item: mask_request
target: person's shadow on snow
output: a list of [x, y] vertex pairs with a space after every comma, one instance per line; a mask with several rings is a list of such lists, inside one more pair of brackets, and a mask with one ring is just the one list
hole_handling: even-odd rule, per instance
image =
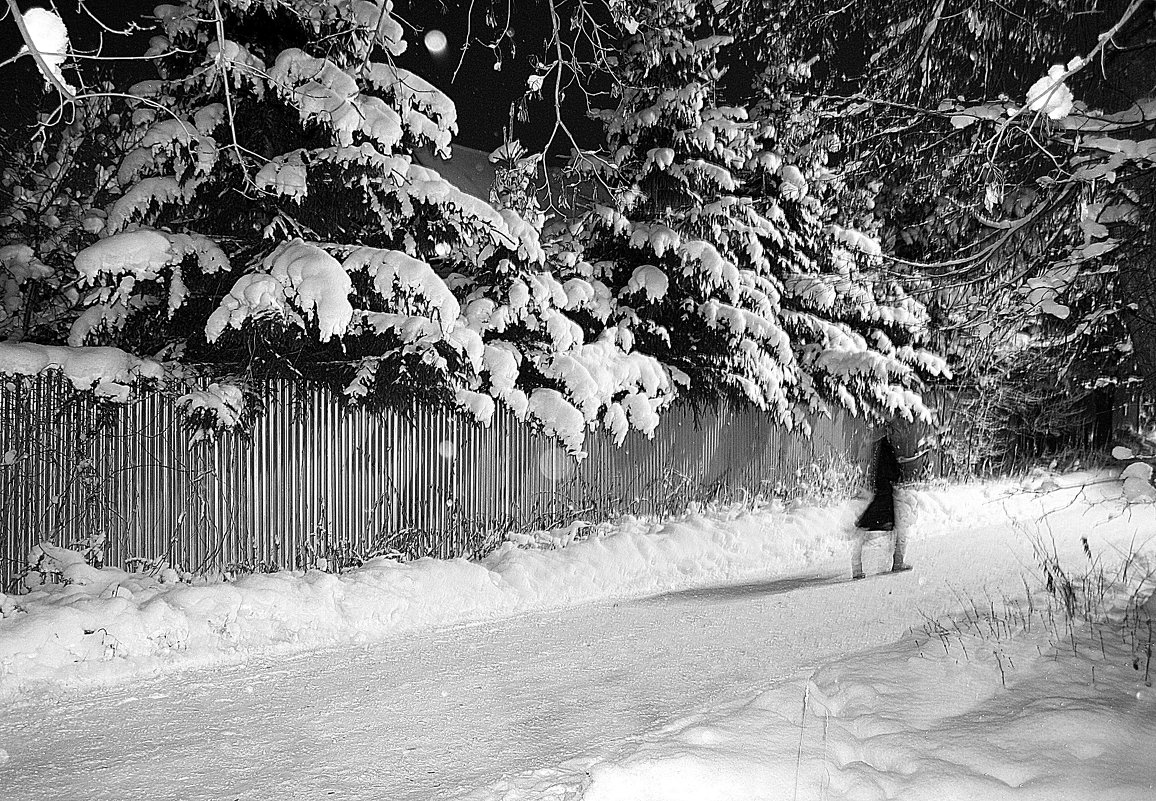
[[638, 600], [643, 602], [648, 601], [679, 599], [702, 601], [718, 600], [723, 601], [739, 598], [782, 594], [810, 587], [818, 587], [847, 582], [849, 578], [842, 574], [814, 574], [738, 584], [701, 587], [674, 591], [646, 597]]

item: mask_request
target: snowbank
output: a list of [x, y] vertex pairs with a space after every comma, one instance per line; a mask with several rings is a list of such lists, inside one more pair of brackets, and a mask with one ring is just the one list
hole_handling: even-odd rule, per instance
[[[151, 671], [239, 661], [250, 655], [378, 640], [419, 629], [470, 623], [612, 598], [638, 597], [677, 589], [794, 573], [847, 551], [847, 535], [861, 500], [834, 507], [787, 509], [779, 505], [748, 512], [738, 509], [694, 513], [663, 522], [627, 519], [612, 529], [556, 550], [526, 550], [509, 543], [481, 562], [424, 559], [405, 564], [381, 558], [344, 574], [286, 572], [246, 576], [234, 582], [185, 584], [172, 573], [155, 577], [108, 568], [99, 570], [56, 552], [65, 583], [42, 585], [26, 595], [0, 597], [0, 699], [38, 685], [120, 680]], [[915, 541], [964, 522], [972, 526], [1017, 515], [1039, 518], [1045, 501], [1029, 496], [1009, 496], [1010, 484], [909, 490], [901, 498], [899, 516]], [[1062, 503], [1074, 490], [1046, 495], [1047, 503]]]

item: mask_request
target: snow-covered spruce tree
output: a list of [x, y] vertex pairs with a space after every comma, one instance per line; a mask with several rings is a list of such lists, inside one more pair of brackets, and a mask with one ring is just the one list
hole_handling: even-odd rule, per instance
[[[158, 353], [240, 378], [273, 374], [325, 380], [366, 402], [417, 397], [458, 405], [487, 421], [499, 400], [579, 450], [585, 427], [604, 408], [644, 384], [627, 374], [573, 391], [552, 365], [562, 353], [582, 347], [582, 331], [564, 313], [599, 300], [586, 283], [566, 287], [546, 272], [537, 228], [510, 209], [499, 210], [459, 190], [412, 157], [420, 145], [446, 154], [457, 123], [453, 103], [429, 83], [392, 63], [406, 46], [390, 2], [196, 0], [155, 9], [161, 30], [147, 52], [158, 64], [159, 77], [132, 86], [130, 109], [120, 118], [131, 146], [115, 168], [118, 188], [102, 212], [101, 239], [76, 254], [75, 270], [88, 291], [68, 335], [69, 345], [113, 344], [139, 354]], [[232, 409], [238, 394], [189, 393], [193, 409]], [[648, 373], [645, 385], [656, 395], [666, 384]], [[611, 362], [630, 358], [612, 347]], [[637, 427], [652, 429], [652, 421], [639, 417]]]
[[724, 395], [755, 404], [790, 426], [834, 402], [871, 417], [928, 415], [914, 387], [920, 372], [938, 372], [943, 362], [913, 346], [925, 319], [920, 306], [895, 287], [882, 299], [875, 294], [875, 277], [861, 271], [857, 262], [878, 255], [877, 246], [857, 232], [822, 226], [820, 204], [810, 184], [821, 159], [785, 145], [778, 128], [795, 123], [772, 95], [782, 87], [763, 82], [769, 96], [753, 118], [744, 107], [721, 105], [719, 54], [733, 39], [715, 32], [714, 3], [685, 0], [618, 7], [618, 22], [628, 33], [617, 64], [618, 106], [605, 112], [610, 150], [606, 163], [591, 166], [614, 196], [614, 205], [600, 205], [573, 226], [573, 241], [582, 246], [573, 271], [605, 285], [614, 302], [605, 328], [626, 348], [655, 358], [698, 397]]
[[884, 266], [879, 243], [871, 234], [846, 225], [839, 207], [846, 181], [841, 170], [829, 166], [830, 155], [841, 148], [839, 137], [823, 130], [820, 112], [805, 93], [813, 62], [764, 51], [765, 67], [754, 82], [758, 95], [751, 109], [761, 150], [743, 173], [760, 211], [782, 229], [782, 239], [768, 245], [773, 260], [789, 266], [782, 276], [784, 293], [781, 302], [801, 362], [816, 383], [820, 398], [835, 398], [852, 412], [885, 418], [896, 413], [926, 415], [921, 403], [908, 392], [924, 378], [949, 376], [945, 360], [925, 347], [929, 336], [927, 311]]

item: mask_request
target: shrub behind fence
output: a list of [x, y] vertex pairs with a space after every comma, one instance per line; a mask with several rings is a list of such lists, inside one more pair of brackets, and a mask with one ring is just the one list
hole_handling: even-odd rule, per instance
[[225, 435], [211, 443], [195, 443], [171, 400], [153, 394], [122, 408], [101, 407], [54, 375], [8, 383], [0, 394], [0, 579], [10, 589], [31, 549], [40, 540], [89, 549], [95, 559], [123, 567], [137, 559], [199, 573], [221, 570], [265, 570], [316, 565], [323, 558], [331, 568], [354, 564], [369, 555], [391, 552], [408, 557], [479, 555], [495, 547], [509, 530], [553, 527], [578, 519], [598, 522], [624, 514], [681, 513], [691, 501], [725, 500], [753, 493], [789, 495], [827, 480], [825, 468], [853, 469], [866, 429], [845, 416], [814, 420], [811, 434], [784, 431], [755, 409], [678, 407], [668, 412], [653, 441], [633, 431], [619, 448], [602, 431], [587, 435], [588, 458], [576, 464], [551, 438], [534, 434], [508, 414], [499, 413], [487, 429], [451, 412], [418, 407], [403, 413], [347, 409], [325, 389], [284, 382], [269, 385], [267, 408], [247, 435]]

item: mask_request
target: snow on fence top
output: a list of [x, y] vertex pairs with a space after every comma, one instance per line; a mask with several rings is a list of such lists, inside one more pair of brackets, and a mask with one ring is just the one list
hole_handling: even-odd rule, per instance
[[91, 390], [100, 398], [122, 403], [127, 402], [132, 388], [139, 380], [158, 381], [164, 376], [164, 367], [154, 360], [140, 358], [114, 347], [75, 347], [53, 346], [25, 343], [0, 342], [0, 375], [35, 376], [50, 370], [58, 370], [79, 390]]

